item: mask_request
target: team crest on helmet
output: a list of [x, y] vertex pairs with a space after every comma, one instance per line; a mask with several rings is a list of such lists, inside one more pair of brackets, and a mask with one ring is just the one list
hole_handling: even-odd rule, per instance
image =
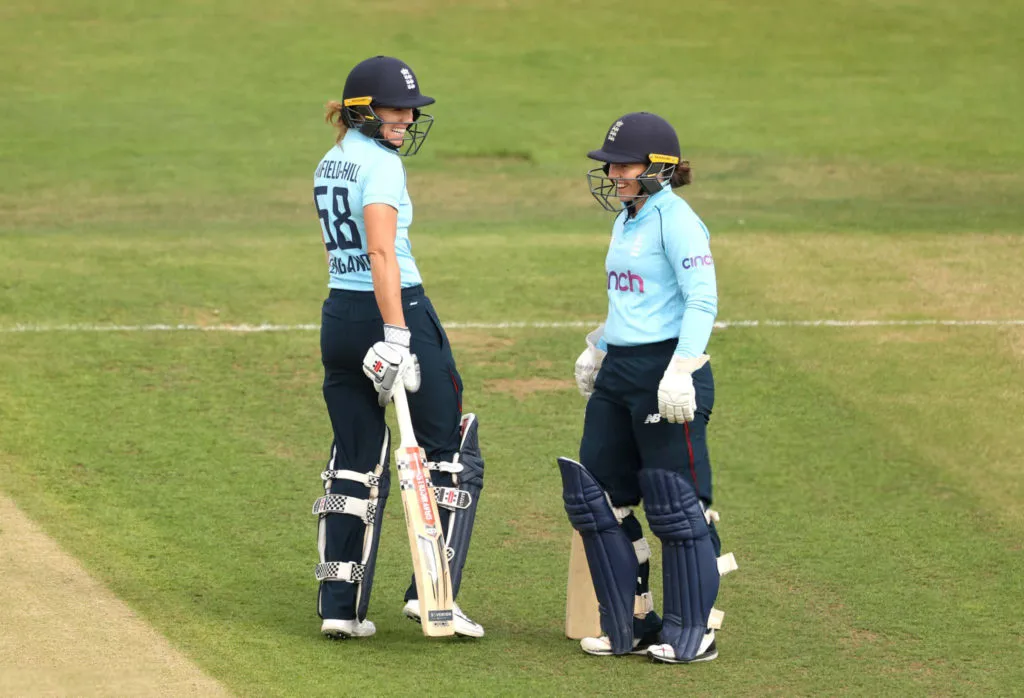
[[402, 68], [400, 71], [404, 78], [408, 89], [412, 90], [416, 89], [416, 83], [414, 78], [410, 70], [406, 68]]
[[608, 141], [614, 142], [620, 128], [625, 124], [620, 120], [615, 122], [609, 131], [607, 137]]

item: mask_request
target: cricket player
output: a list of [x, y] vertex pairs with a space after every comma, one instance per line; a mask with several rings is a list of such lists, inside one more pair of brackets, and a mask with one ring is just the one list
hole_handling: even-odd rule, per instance
[[[453, 596], [458, 593], [483, 480], [483, 466], [474, 414], [462, 415], [462, 384], [447, 336], [423, 285], [411, 248], [409, 229], [414, 217], [402, 159], [420, 150], [434, 119], [420, 110], [436, 100], [421, 93], [418, 79], [407, 64], [393, 57], [377, 56], [357, 64], [346, 78], [342, 100], [327, 103], [327, 121], [337, 128], [337, 141], [315, 168], [313, 194], [329, 271], [329, 294], [322, 306], [321, 353], [324, 370], [323, 393], [333, 430], [333, 442], [326, 470], [321, 475], [326, 493], [312, 507], [318, 518], [318, 609], [323, 634], [333, 638], [368, 637], [376, 633], [374, 624], [366, 619], [384, 513], [390, 486], [390, 434], [385, 422], [385, 407], [398, 380], [405, 384], [417, 441], [425, 449], [438, 501], [452, 577]], [[455, 634], [481, 638], [485, 630], [454, 606]], [[414, 582], [407, 590], [403, 614], [419, 621], [419, 606]]]
[[[574, 366], [578, 388], [588, 400], [578, 462], [560, 458], [565, 506], [572, 524], [581, 535], [600, 607], [602, 636], [583, 638], [581, 648], [592, 655], [645, 654], [657, 662], [686, 663], [716, 659], [715, 630], [722, 613], [712, 607], [718, 592], [720, 543], [712, 519], [712, 481], [706, 434], [714, 399], [714, 381], [706, 350], [717, 311], [716, 274], [706, 226], [685, 201], [672, 190], [691, 182], [690, 164], [682, 159], [677, 133], [666, 120], [649, 112], [625, 114], [611, 125], [601, 148], [589, 152], [588, 157], [604, 164], [587, 173], [591, 192], [603, 208], [616, 214], [606, 261], [608, 308], [606, 322], [587, 336], [588, 345]], [[652, 533], [662, 541], [664, 619], [655, 614], [648, 584], [650, 549], [632, 509], [642, 501]], [[735, 562], [731, 554], [720, 564], [725, 573]]]

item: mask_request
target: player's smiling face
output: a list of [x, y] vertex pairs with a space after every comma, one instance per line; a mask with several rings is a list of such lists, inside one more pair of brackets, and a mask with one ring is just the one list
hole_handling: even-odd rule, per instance
[[381, 120], [380, 136], [396, 147], [402, 147], [405, 135], [409, 123], [413, 122], [413, 108], [374, 107], [374, 111]]
[[613, 163], [609, 165], [608, 177], [615, 179], [616, 193], [620, 200], [626, 202], [633, 200], [640, 192], [640, 183], [635, 179], [639, 176], [646, 170], [646, 164], [636, 163], [621, 164]]

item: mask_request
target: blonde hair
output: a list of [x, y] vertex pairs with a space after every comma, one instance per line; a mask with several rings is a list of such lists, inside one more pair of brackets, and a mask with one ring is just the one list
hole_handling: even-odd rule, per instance
[[336, 143], [340, 143], [346, 134], [348, 129], [342, 117], [343, 109], [343, 104], [335, 100], [329, 100], [325, 106], [326, 115], [325, 116], [325, 122], [334, 126], [337, 132]]

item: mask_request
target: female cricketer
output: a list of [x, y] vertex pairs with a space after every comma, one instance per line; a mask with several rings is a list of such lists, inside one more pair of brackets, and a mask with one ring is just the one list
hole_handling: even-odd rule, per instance
[[[686, 202], [672, 191], [691, 182], [690, 164], [682, 159], [677, 133], [666, 120], [650, 112], [625, 114], [611, 125], [601, 148], [587, 154], [604, 165], [587, 172], [591, 193], [604, 208], [617, 214], [606, 259], [608, 310], [606, 322], [587, 336], [588, 345], [574, 366], [577, 385], [588, 401], [578, 462], [559, 458], [565, 506], [571, 523], [581, 535], [600, 608], [603, 636], [583, 638], [581, 648], [591, 655], [645, 654], [655, 661], [676, 664], [716, 659], [715, 630], [721, 622], [722, 613], [713, 607], [721, 575], [736, 566], [732, 554], [719, 559], [720, 545], [713, 523], [711, 471], [705, 433], [714, 402], [714, 381], [706, 350], [717, 312], [716, 276], [707, 228]], [[631, 509], [642, 501], [651, 531], [662, 543], [664, 608], [662, 619], [655, 613], [648, 585], [650, 548]]]
[[[462, 415], [462, 384], [447, 336], [425, 291], [411, 248], [409, 229], [414, 217], [402, 157], [416, 154], [428, 134], [434, 119], [420, 110], [436, 101], [422, 93], [412, 68], [394, 57], [376, 56], [357, 64], [346, 78], [342, 100], [327, 103], [327, 121], [337, 128], [337, 141], [315, 168], [313, 193], [329, 272], [329, 293], [323, 304], [320, 344], [324, 369], [323, 392], [334, 436], [327, 469], [321, 475], [326, 493], [313, 504], [318, 520], [318, 615], [322, 618], [321, 633], [334, 638], [369, 637], [376, 628], [366, 617], [371, 592], [383, 515], [390, 487], [390, 434], [385, 422], [385, 409], [397, 380], [407, 389], [416, 439], [426, 452], [434, 486], [447, 496], [438, 497], [452, 576], [453, 595], [458, 593], [483, 479], [483, 459], [479, 450], [475, 415]], [[459, 636], [482, 637], [485, 630], [454, 606], [454, 629]], [[419, 621], [419, 607], [414, 583], [406, 591], [404, 615]]]

